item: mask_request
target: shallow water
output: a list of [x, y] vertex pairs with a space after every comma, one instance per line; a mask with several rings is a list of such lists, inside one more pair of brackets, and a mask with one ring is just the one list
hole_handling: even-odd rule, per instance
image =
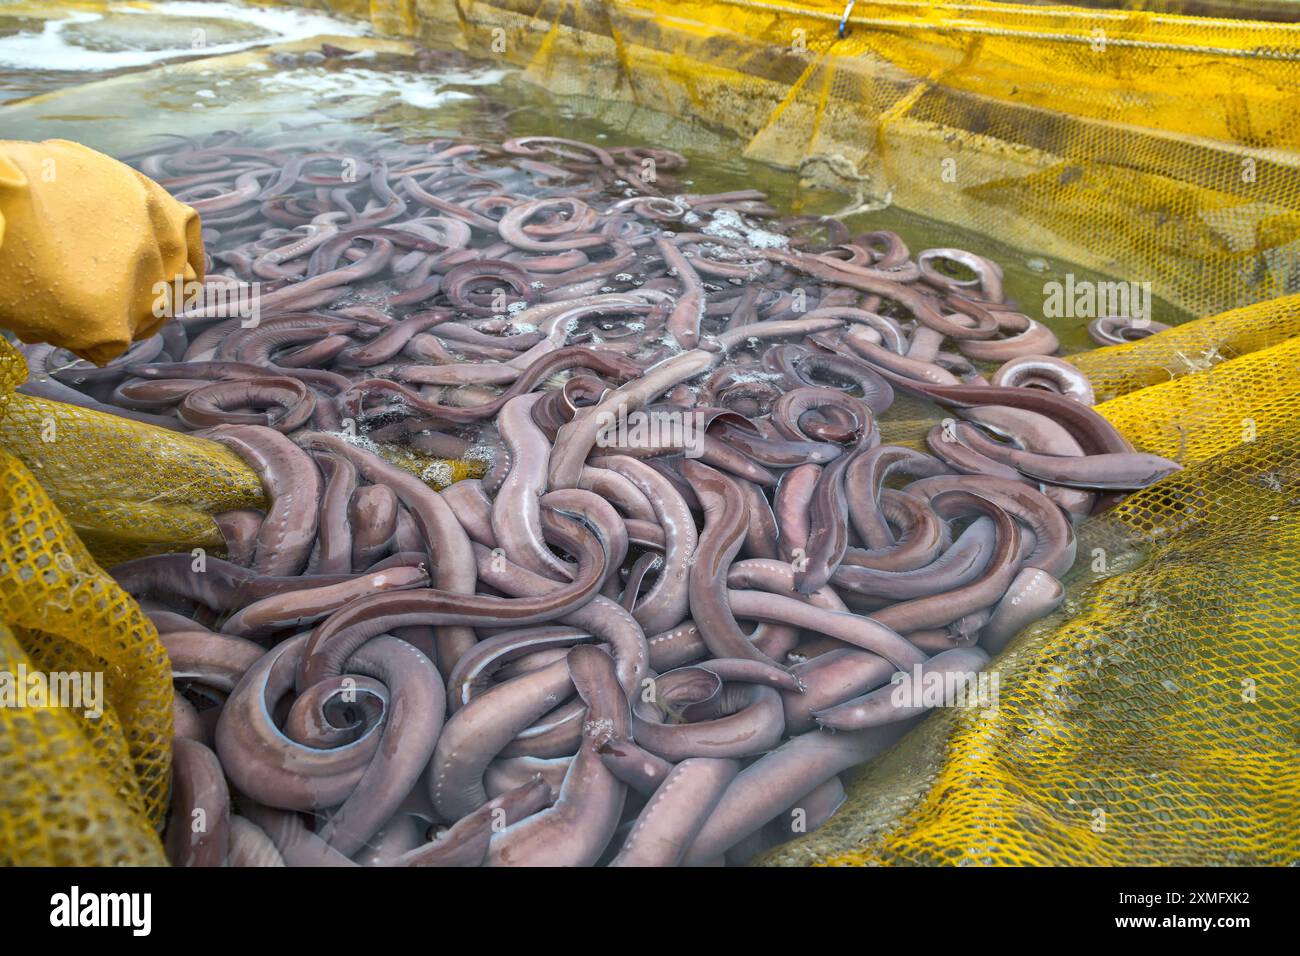
[[[696, 193], [758, 187], [783, 214], [835, 214], [847, 203], [843, 194], [805, 187], [797, 174], [743, 158], [743, 142], [730, 134], [639, 107], [548, 95], [502, 62], [471, 60], [452, 50], [407, 55], [366, 48], [348, 57], [327, 57], [314, 49], [203, 63], [181, 61], [326, 33], [360, 36], [367, 28], [354, 22], [295, 10], [258, 10], [233, 3], [159, 3], [153, 16], [106, 4], [103, 12], [80, 12], [60, 21], [32, 14], [33, 4], [10, 4], [0, 9], [0, 99], [64, 89], [64, 93], [46, 100], [0, 108], [4, 136], [15, 138], [71, 138], [119, 156], [142, 148], [158, 134], [193, 136], [229, 128], [269, 133], [297, 128], [357, 133], [389, 132], [404, 137], [456, 136], [495, 143], [516, 135], [559, 135], [609, 146], [644, 144], [675, 149], [690, 159], [685, 185]], [[891, 229], [901, 234], [913, 251], [942, 246], [961, 247], [992, 258], [1004, 268], [1007, 297], [1054, 328], [1067, 352], [1090, 347], [1085, 319], [1050, 319], [1041, 313], [1049, 282], [1117, 279], [1062, 261], [1046, 260], [987, 237], [896, 208], [845, 217], [851, 232]], [[1158, 298], [1152, 302], [1154, 320], [1174, 324], [1187, 316]]]
[[[260, 141], [302, 142], [344, 134], [359, 139], [387, 134], [412, 139], [452, 137], [495, 143], [520, 135], [560, 135], [609, 147], [641, 144], [677, 150], [689, 159], [681, 188], [698, 193], [760, 188], [783, 214], [834, 214], [847, 200], [841, 194], [804, 187], [797, 174], [745, 159], [742, 142], [729, 134], [626, 105], [551, 96], [524, 81], [519, 72], [498, 62], [475, 62], [453, 52], [395, 53], [357, 39], [357, 55], [326, 55], [317, 44], [219, 62], [174, 62], [188, 56], [181, 42], [185, 29], [205, 29], [227, 52], [265, 40], [266, 25], [239, 20], [217, 27], [197, 26], [195, 18], [178, 16], [152, 37], [139, 35], [135, 15], [80, 19], [53, 32], [40, 21], [0, 35], [0, 62], [18, 62], [35, 43], [74, 45], [94, 67], [73, 70], [66, 59], [49, 59], [50, 69], [20, 70], [27, 92], [57, 91], [71, 82], [88, 84], [39, 101], [0, 106], [0, 127], [7, 138], [73, 138], [118, 156], [168, 144], [158, 136], [200, 136], [224, 129], [247, 130]], [[1040, 316], [1045, 284], [1072, 273], [1078, 281], [1102, 277], [1063, 262], [1045, 262], [998, 242], [896, 208], [847, 218], [851, 232], [891, 229], [901, 234], [914, 253], [926, 248], [955, 245], [988, 256], [1004, 266], [1007, 295], [1033, 316]], [[927, 433], [929, 412], [901, 399], [889, 413], [885, 441], [917, 442]], [[1083, 320], [1051, 322], [1068, 351], [1088, 346]], [[446, 461], [416, 472], [429, 481], [451, 477]], [[449, 431], [481, 442], [494, 427], [486, 436], [474, 426]], [[1174, 311], [1156, 302], [1157, 320], [1176, 321]], [[206, 13], [231, 4], [202, 5], [166, 4], [174, 9], [203, 6]], [[19, 83], [0, 74], [0, 84], [12, 93]]]
[[213, 3], [178, 0], [148, 6], [107, 3], [0, 3], [0, 102], [36, 95], [95, 80], [150, 68], [158, 64], [235, 52], [256, 45], [287, 42], [321, 34], [362, 35], [370, 32], [366, 25], [315, 12], [286, 9], [263, 9], [236, 3]]

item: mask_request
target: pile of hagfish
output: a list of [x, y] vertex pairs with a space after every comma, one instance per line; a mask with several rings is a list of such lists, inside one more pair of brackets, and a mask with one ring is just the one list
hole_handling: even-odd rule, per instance
[[[892, 746], [936, 702], [896, 691], [932, 675], [974, 675], [1024, 627], [1057, 607], [1076, 551], [1073, 523], [1179, 467], [1134, 449], [1093, 409], [1089, 381], [1060, 357], [1054, 334], [1006, 300], [996, 263], [958, 248], [912, 252], [890, 231], [854, 236], [836, 219], [781, 218], [759, 192], [687, 193], [679, 154], [531, 136], [493, 145], [446, 141], [260, 139], [225, 133], [131, 156], [137, 167], [201, 213], [209, 266], [203, 298], [103, 369], [45, 347], [28, 347], [29, 392], [212, 439], [239, 454], [263, 479], [267, 509], [217, 514], [227, 553], [196, 568], [191, 553], [144, 557], [111, 570], [155, 622], [171, 658], [177, 691], [169, 858], [182, 865], [712, 865], [743, 862], [825, 821], [845, 798], [840, 775]], [[954, 414], [910, 446], [882, 444], [878, 423], [898, 394], [935, 403]], [[223, 310], [219, 292], [257, 293], [257, 321]], [[1114, 316], [1094, 325], [1101, 342], [1149, 332]]]

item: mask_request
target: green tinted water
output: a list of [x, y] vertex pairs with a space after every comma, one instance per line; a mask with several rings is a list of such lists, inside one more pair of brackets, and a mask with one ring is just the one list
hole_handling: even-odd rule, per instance
[[[500, 63], [470, 60], [453, 51], [430, 51], [415, 55], [370, 51], [358, 56], [322, 60], [314, 45], [311, 51], [264, 54], [167, 65], [70, 89], [43, 100], [0, 106], [0, 128], [6, 138], [69, 138], [119, 156], [150, 144], [158, 133], [197, 136], [223, 129], [253, 130], [269, 134], [297, 128], [359, 134], [385, 132], [407, 137], [464, 137], [493, 143], [518, 135], [558, 135], [607, 146], [647, 145], [678, 150], [691, 162], [680, 178], [691, 192], [717, 192], [745, 188], [761, 189], [782, 213], [817, 215], [837, 213], [847, 203], [844, 195], [804, 185], [797, 174], [744, 158], [743, 142], [729, 133], [639, 107], [548, 94]], [[1067, 262], [1045, 259], [987, 237], [896, 208], [845, 217], [852, 233], [886, 229], [900, 233], [912, 251], [952, 245], [992, 258], [1003, 267], [1006, 295], [1031, 316], [1042, 319], [1047, 285], [1073, 275], [1075, 282], [1117, 280]], [[1085, 319], [1047, 319], [1068, 352], [1090, 347]], [[126, 41], [117, 33], [135, 22], [99, 21], [92, 42], [112, 48]], [[1187, 317], [1166, 302], [1152, 300], [1153, 319], [1175, 325]], [[44, 81], [40, 71], [28, 71], [26, 84], [36, 87]], [[229, 39], [247, 38], [250, 27], [232, 31]], [[15, 25], [0, 15], [0, 36]], [[61, 75], [47, 80], [55, 88], [66, 82]]]

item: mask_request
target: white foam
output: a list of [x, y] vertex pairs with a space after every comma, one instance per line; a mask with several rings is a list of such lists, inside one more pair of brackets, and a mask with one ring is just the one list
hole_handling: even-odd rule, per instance
[[422, 480], [440, 487], [445, 487], [453, 483], [454, 475], [451, 463], [446, 461], [434, 461], [423, 469], [420, 475]]
[[732, 373], [729, 377], [730, 384], [741, 384], [771, 382], [782, 381], [786, 377], [781, 373], [759, 372], [736, 373]]
[[325, 432], [325, 434], [338, 438], [349, 444], [356, 446], [377, 456], [382, 457], [378, 443], [366, 436], [345, 430], [341, 431]]
[[336, 71], [320, 69], [298, 69], [269, 75], [261, 80], [263, 88], [273, 92], [308, 92], [319, 100], [339, 96], [372, 98], [380, 100], [396, 99], [419, 109], [433, 109], [455, 100], [471, 99], [471, 94], [445, 87], [452, 85], [487, 85], [497, 82], [506, 74], [502, 70], [489, 70], [432, 74], [350, 68]]
[[729, 209], [721, 208], [712, 212], [712, 221], [700, 230], [705, 234], [718, 237], [743, 241], [754, 249], [770, 248], [786, 248], [789, 241], [787, 237], [760, 229], [745, 222], [740, 215]]
[[[670, 354], [678, 354], [685, 351], [671, 331], [665, 330], [662, 335], [657, 344], [664, 346], [669, 350]], [[645, 370], [648, 373], [650, 369]]]
[[324, 34], [357, 36], [369, 33], [368, 25], [319, 13], [284, 8], [270, 9], [253, 8], [230, 2], [196, 2], [192, 0], [170, 0], [146, 8], [114, 5], [108, 7], [108, 13], [137, 15], [143, 17], [172, 17], [218, 19], [254, 26], [266, 32], [267, 36], [195, 48], [192, 33], [179, 34], [176, 46], [154, 50], [95, 50], [80, 46], [64, 35], [68, 27], [102, 20], [105, 14], [83, 12], [45, 21], [41, 33], [20, 33], [0, 38], [0, 66], [24, 70], [94, 72], [142, 67], [168, 59], [199, 54], [206, 56], [222, 55], [270, 43], [284, 43]]

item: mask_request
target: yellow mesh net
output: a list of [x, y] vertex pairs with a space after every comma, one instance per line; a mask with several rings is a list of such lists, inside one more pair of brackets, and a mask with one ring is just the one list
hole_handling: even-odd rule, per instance
[[[0, 709], [0, 863], [34, 865], [163, 863], [155, 828], [162, 821], [168, 795], [172, 691], [169, 661], [154, 628], [135, 602], [102, 571], [27, 463], [0, 447], [0, 671], [15, 680], [25, 673], [103, 673], [104, 708], [99, 717], [81, 710], [29, 706]], [[0, 344], [0, 410], [7, 420], [23, 399], [12, 390], [27, 374], [21, 359], [6, 341]], [[146, 485], [147, 459], [135, 459], [137, 485]], [[68, 417], [75, 412], [61, 406], [57, 414]]]
[[[1300, 339], [1293, 339], [1103, 404], [1098, 409], [1139, 446], [1182, 458], [1190, 467], [1082, 526], [1078, 559], [1063, 607], [1019, 637], [993, 665], [1001, 680], [996, 710], [942, 710], [856, 779], [847, 805], [825, 827], [767, 857], [767, 863], [881, 864], [1292, 865], [1300, 858], [1300, 587]], [[1127, 357], [1144, 350], [1153, 364], [1165, 354], [1162, 335], [1119, 349]]]
[[28, 372], [22, 358], [6, 340], [0, 342], [0, 674], [103, 674], [104, 713], [97, 717], [63, 707], [2, 707], [0, 717], [0, 863], [67, 865], [164, 862], [154, 827], [161, 824], [167, 804], [172, 712], [171, 666], [153, 626], [137, 605], [100, 567], [146, 553], [220, 547], [222, 539], [210, 515], [221, 510], [263, 503], [257, 474], [224, 447], [92, 411], [15, 393]]
[[[1097, 385], [1101, 411], [1139, 447], [1181, 460], [1188, 469], [1085, 525], [1066, 603], [999, 657], [1001, 702], [993, 712], [941, 711], [857, 776], [849, 802], [825, 827], [766, 856], [764, 863], [1294, 863], [1300, 860], [1300, 391], [1300, 181], [1296, 31], [1281, 23], [1207, 19], [1133, 10], [891, 0], [856, 4], [841, 37], [842, 0], [685, 2], [322, 0], [308, 4], [371, 17], [377, 29], [509, 59], [556, 92], [583, 95], [608, 119], [635, 105], [693, 118], [743, 135], [746, 156], [800, 169], [808, 180], [847, 191], [856, 209], [892, 204], [1106, 274], [1140, 282], [1199, 319], [1149, 339], [1075, 357]], [[97, 724], [66, 712], [0, 709], [0, 853], [7, 862], [157, 862], [162, 856], [154, 833], [164, 807], [171, 695], [167, 664], [151, 625], [92, 560], [214, 544], [211, 512], [256, 498], [256, 476], [220, 448], [12, 395], [17, 356], [0, 346], [0, 433], [4, 534], [0, 577], [0, 667], [104, 668], [111, 706]], [[931, 413], [922, 406], [890, 420], [887, 439], [918, 441]], [[70, 441], [42, 442], [49, 420]]]
[[[885, 202], [1123, 279], [1150, 283], [1158, 295], [1199, 317], [1294, 292], [1300, 235], [1300, 171], [1294, 155], [1300, 140], [1295, 83], [1300, 44], [1288, 24], [1164, 15], [1154, 12], [995, 3], [888, 0], [855, 3], [840, 37], [843, 0], [683, 2], [679, 0], [550, 0], [540, 3], [420, 1], [414, 35], [522, 64], [527, 76], [560, 93], [583, 96], [613, 122], [628, 103], [699, 120], [743, 136], [745, 156], [800, 169], [809, 180], [843, 188], [861, 209]], [[372, 18], [400, 30], [402, 1], [374, 0]]]
[[211, 515], [222, 510], [263, 505], [261, 480], [242, 460], [223, 446], [94, 411], [14, 393], [0, 422], [0, 446], [9, 449], [35, 474], [65, 518], [99, 560], [107, 566], [145, 554], [194, 548], [220, 549], [223, 540]]
[[[103, 674], [106, 707], [99, 717], [60, 707], [0, 707], [0, 864], [47, 865], [164, 864], [155, 828], [161, 824], [167, 807], [172, 715], [171, 667], [153, 624], [101, 568], [147, 554], [203, 548], [220, 554], [224, 543], [211, 515], [235, 508], [265, 506], [260, 480], [251, 468], [222, 445], [13, 391], [28, 373], [22, 358], [8, 342], [0, 338], [0, 665], [0, 675]], [[439, 486], [481, 472], [481, 463], [438, 459], [383, 445], [385, 456]]]

